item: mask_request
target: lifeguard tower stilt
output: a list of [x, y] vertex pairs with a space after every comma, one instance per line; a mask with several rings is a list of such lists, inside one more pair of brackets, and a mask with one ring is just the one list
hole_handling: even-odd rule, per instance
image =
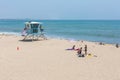
[[39, 38], [43, 39], [47, 39], [44, 35], [42, 27], [42, 23], [38, 22], [26, 22], [25, 24], [25, 28], [24, 29], [25, 35], [23, 36], [25, 36], [23, 40], [33, 40], [31, 41], [35, 40], [39, 40]]

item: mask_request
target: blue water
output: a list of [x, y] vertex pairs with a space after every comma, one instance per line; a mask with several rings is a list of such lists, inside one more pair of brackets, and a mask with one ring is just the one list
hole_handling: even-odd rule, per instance
[[[115, 43], [120, 43], [120, 20], [32, 20], [35, 21], [42, 22], [43, 24], [43, 26], [45, 30], [45, 34], [47, 37], [60, 38], [66, 39], [79, 40], [98, 41], [97, 42]], [[24, 23], [30, 20], [20, 20], [7, 19], [5, 20], [1, 19], [0, 22], [0, 33], [1, 33], [13, 34], [20, 35], [24, 27]]]

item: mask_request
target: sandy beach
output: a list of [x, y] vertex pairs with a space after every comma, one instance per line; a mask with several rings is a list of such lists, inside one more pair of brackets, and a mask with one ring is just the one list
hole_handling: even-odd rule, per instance
[[[119, 64], [120, 58], [120, 47], [118, 48], [115, 47], [115, 45], [107, 44], [103, 45], [99, 45], [97, 42], [93, 42], [83, 41], [84, 42], [78, 41], [74, 41], [59, 39], [52, 39], [36, 41], [22, 41], [23, 37], [19, 36], [11, 35], [0, 35], [0, 80], [120, 80], [120, 62]], [[76, 45], [75, 49], [76, 48], [84, 47], [85, 43], [88, 47], [88, 53], [92, 55], [91, 56], [79, 57], [77, 55], [77, 51], [73, 50], [65, 50], [69, 48], [70, 48], [74, 45]]]

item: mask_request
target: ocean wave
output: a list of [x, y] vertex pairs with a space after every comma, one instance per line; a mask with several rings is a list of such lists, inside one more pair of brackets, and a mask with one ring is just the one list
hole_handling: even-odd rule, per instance
[[18, 32], [0, 32], [0, 34], [3, 34], [14, 35], [20, 36], [22, 34]]

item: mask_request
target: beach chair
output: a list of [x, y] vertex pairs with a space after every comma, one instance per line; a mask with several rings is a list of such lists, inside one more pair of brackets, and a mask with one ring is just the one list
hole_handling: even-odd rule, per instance
[[46, 39], [46, 37], [45, 37], [42, 29], [42, 32], [40, 28], [42, 25], [42, 23], [38, 22], [26, 22], [25, 24], [26, 34], [23, 40], [39, 40], [39, 38]]

